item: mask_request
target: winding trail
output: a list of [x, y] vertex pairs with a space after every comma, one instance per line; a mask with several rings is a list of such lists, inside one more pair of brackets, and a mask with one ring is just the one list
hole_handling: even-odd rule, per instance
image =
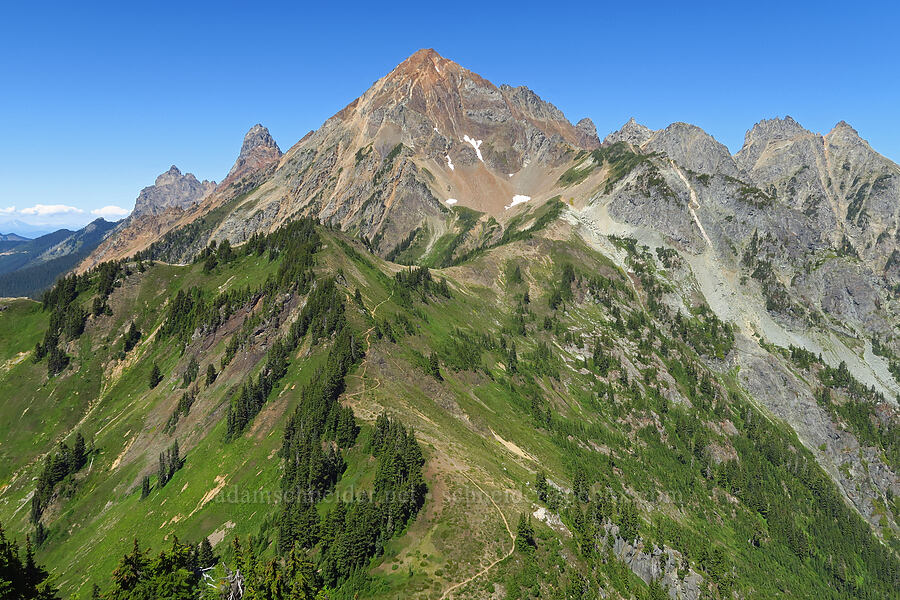
[[446, 600], [456, 590], [470, 583], [486, 573], [498, 564], [511, 556], [515, 549], [516, 536], [512, 531], [508, 521], [503, 512], [491, 496], [466, 473], [461, 473], [483, 493], [491, 502], [501, 517], [512, 542], [510, 549], [504, 556], [494, 561], [478, 572], [470, 577], [447, 588], [442, 595], [440, 600]]
[[[367, 391], [371, 391], [381, 386], [381, 379], [375, 378], [376, 384], [373, 388], [366, 389], [365, 381], [365, 377], [367, 369], [369, 356], [368, 356], [371, 345], [370, 340], [370, 335], [377, 325], [373, 324], [365, 333], [366, 356], [363, 360], [361, 372], [356, 376], [360, 378], [362, 386], [362, 390], [343, 396], [349, 398], [361, 395]], [[376, 314], [379, 308], [393, 297], [394, 291], [392, 288], [390, 295], [376, 305], [372, 310], [372, 316], [374, 322]]]
[[[473, 575], [464, 580], [452, 585], [443, 592], [440, 600], [447, 600], [455, 591], [480, 577], [511, 556], [515, 550], [515, 542], [516, 538], [505, 515], [496, 502], [487, 492], [466, 473], [462, 473], [466, 478], [486, 496], [499, 514], [503, 522], [511, 541], [511, 546], [508, 552], [502, 557], [495, 560]], [[371, 346], [370, 337], [375, 328], [375, 324], [365, 332], [366, 356], [363, 361], [361, 372], [356, 376], [360, 378], [362, 385], [362, 390], [343, 396], [349, 398], [361, 395], [368, 391], [373, 391], [381, 385], [381, 380], [377, 378], [375, 386], [367, 389], [365, 383], [365, 379], [368, 363], [368, 352]], [[373, 321], [380, 307], [393, 297], [393, 289], [390, 296], [377, 304], [372, 310]]]

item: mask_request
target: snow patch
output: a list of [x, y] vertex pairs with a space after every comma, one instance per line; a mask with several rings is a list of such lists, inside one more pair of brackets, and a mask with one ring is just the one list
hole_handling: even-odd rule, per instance
[[453, 198], [449, 198], [446, 200], [446, 204], [451, 205], [456, 204], [457, 202], [457, 200]]
[[448, 166], [451, 170], [451, 171], [455, 170], [454, 166], [451, 159], [449, 155], [446, 156]]
[[503, 207], [507, 210], [519, 204], [527, 202], [532, 198], [530, 196], [522, 195], [513, 195], [512, 201], [510, 205]]
[[463, 141], [470, 144], [476, 152], [477, 157], [480, 161], [484, 162], [480, 149], [480, 147], [484, 140], [476, 140], [472, 138], [471, 139], [468, 135], [464, 135]]
[[508, 177], [512, 178], [515, 175], [511, 173], [507, 175], [509, 176]]

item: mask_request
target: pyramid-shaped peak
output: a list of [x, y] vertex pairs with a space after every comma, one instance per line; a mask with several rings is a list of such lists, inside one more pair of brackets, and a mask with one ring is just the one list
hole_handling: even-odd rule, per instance
[[434, 61], [439, 60], [446, 60], [441, 55], [432, 48], [423, 48], [410, 55], [407, 60], [409, 62], [420, 62], [428, 60]]
[[848, 123], [842, 120], [836, 124], [828, 134], [829, 137], [839, 134], [845, 136], [851, 136], [860, 137], [858, 131]]
[[273, 148], [281, 152], [277, 144], [267, 128], [261, 124], [257, 123], [247, 132], [244, 138], [242, 146], [241, 155], [255, 148]]
[[413, 54], [401, 63], [387, 76], [387, 80], [406, 79], [413, 79], [425, 82], [435, 82], [463, 72], [468, 72], [455, 62], [445, 58], [432, 49], [421, 49]]
[[606, 145], [610, 145], [620, 141], [639, 146], [649, 140], [653, 133], [651, 129], [637, 122], [632, 116], [620, 129], [607, 135], [603, 142]]
[[259, 170], [280, 159], [282, 152], [267, 128], [257, 122], [247, 133], [244, 137], [239, 155], [223, 183], [223, 186]]

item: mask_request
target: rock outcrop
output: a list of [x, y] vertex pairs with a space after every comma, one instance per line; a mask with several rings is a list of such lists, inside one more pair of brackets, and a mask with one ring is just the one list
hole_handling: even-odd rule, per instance
[[205, 180], [201, 182], [191, 173], [182, 174], [176, 166], [172, 165], [169, 170], [159, 175], [152, 186], [145, 187], [137, 197], [132, 215], [138, 217], [145, 215], [158, 215], [171, 208], [186, 209], [198, 203], [215, 188], [215, 182]]

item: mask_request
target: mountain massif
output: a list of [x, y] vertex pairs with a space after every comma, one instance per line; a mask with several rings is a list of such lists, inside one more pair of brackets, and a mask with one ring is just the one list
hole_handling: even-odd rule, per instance
[[879, 154], [844, 121], [823, 137], [788, 117], [757, 122], [736, 155], [697, 126], [678, 122], [656, 132], [632, 120], [602, 140], [588, 118], [574, 124], [526, 87], [497, 86], [431, 50], [420, 50], [284, 153], [261, 124], [247, 132], [234, 165], [218, 185], [172, 168], [139, 194], [133, 214], [111, 230], [38, 301], [0, 300], [0, 519], [7, 533], [0, 543], [10, 565], [27, 533], [27, 556], [48, 568], [6, 581], [24, 597], [183, 598], [891, 598], [900, 586], [900, 412], [900, 167]]

